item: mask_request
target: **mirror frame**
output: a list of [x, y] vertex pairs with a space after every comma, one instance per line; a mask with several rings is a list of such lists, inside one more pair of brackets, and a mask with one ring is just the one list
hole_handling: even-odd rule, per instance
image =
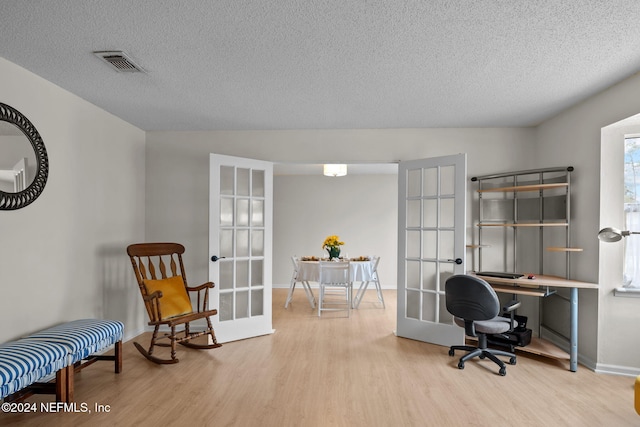
[[27, 188], [22, 191], [15, 193], [11, 193], [0, 191], [0, 210], [14, 210], [22, 208], [32, 203], [43, 191], [48, 178], [49, 166], [48, 157], [44, 143], [39, 133], [32, 123], [22, 114], [14, 108], [4, 103], [0, 103], [0, 120], [14, 124], [23, 132], [30, 142], [35, 153], [36, 161], [36, 173], [34, 178]]

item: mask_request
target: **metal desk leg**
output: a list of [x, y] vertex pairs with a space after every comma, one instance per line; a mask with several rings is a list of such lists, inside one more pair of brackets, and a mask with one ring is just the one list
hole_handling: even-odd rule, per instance
[[577, 371], [578, 352], [578, 288], [572, 287], [570, 293], [570, 371], [575, 372]]

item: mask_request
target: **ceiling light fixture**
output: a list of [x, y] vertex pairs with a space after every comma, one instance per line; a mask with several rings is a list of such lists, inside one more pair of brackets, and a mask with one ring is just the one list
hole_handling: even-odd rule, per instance
[[324, 175], [326, 176], [330, 176], [334, 177], [343, 176], [347, 175], [347, 165], [345, 164], [325, 164], [324, 167]]

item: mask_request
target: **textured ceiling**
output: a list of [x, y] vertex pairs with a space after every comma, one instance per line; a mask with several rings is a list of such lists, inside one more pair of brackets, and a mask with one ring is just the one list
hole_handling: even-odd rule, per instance
[[[378, 0], [184, 0], [1, 0], [0, 5], [0, 55], [145, 130], [314, 129], [531, 126], [639, 71], [640, 67], [640, 0]], [[148, 71], [144, 74], [117, 73], [91, 53], [96, 50], [124, 50]]]

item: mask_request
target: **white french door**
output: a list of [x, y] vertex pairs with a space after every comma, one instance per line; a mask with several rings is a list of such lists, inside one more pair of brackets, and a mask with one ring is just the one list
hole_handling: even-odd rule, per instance
[[273, 333], [272, 324], [272, 221], [273, 165], [269, 162], [222, 155], [210, 154], [210, 189], [209, 244], [210, 251], [209, 278], [216, 286], [210, 293], [211, 306], [218, 309], [218, 315], [212, 317], [217, 339], [222, 343]]
[[466, 153], [450, 156], [401, 162], [399, 166], [398, 219], [398, 258], [397, 335], [403, 337], [446, 346], [461, 344], [464, 340], [464, 331], [453, 323], [453, 319], [446, 309], [444, 287], [446, 279], [454, 274], [465, 273], [465, 222], [466, 200]]

